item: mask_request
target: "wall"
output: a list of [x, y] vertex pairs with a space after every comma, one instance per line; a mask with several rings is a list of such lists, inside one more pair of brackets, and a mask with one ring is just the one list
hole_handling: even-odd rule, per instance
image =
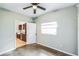
[[78, 15], [77, 13], [78, 17], [78, 56], [79, 54], [79, 4], [77, 5]]
[[[56, 49], [60, 51], [61, 51], [71, 54], [77, 55], [77, 43], [78, 45], [77, 40], [77, 11], [76, 7], [67, 7], [69, 8], [65, 8], [58, 11], [52, 12], [42, 15], [39, 17], [38, 18], [36, 24], [37, 22], [37, 43], [41, 44], [48, 47]], [[58, 26], [57, 30], [57, 34], [56, 35], [42, 34], [41, 31], [41, 26], [40, 28], [41, 23], [46, 23], [47, 22], [57, 22]]]
[[30, 22], [31, 22], [31, 18], [27, 17], [23, 15], [18, 14], [4, 9], [2, 8], [0, 8], [0, 54], [8, 51], [15, 48], [16, 45], [15, 44], [16, 42], [15, 41], [16, 37], [15, 39], [16, 35], [16, 30], [15, 32], [16, 28], [16, 24], [21, 21]]

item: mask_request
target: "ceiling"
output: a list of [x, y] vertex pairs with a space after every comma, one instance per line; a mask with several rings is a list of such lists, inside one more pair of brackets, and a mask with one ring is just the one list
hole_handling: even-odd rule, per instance
[[0, 7], [3, 8], [7, 9], [11, 11], [19, 13], [30, 17], [36, 17], [51, 11], [63, 8], [75, 5], [75, 3], [40, 3], [39, 5], [45, 8], [47, 9], [44, 11], [40, 9], [37, 9], [37, 10], [36, 14], [33, 14], [33, 9], [31, 8], [24, 10], [22, 8], [32, 5], [29, 3], [0, 3]]

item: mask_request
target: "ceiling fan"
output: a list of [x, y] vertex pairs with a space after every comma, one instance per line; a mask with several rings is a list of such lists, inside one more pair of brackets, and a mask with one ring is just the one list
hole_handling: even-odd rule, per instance
[[45, 10], [47, 9], [41, 6], [38, 5], [41, 3], [31, 3], [31, 6], [25, 7], [22, 9], [24, 10], [32, 7], [33, 9], [33, 13], [36, 14], [36, 9], [38, 8], [44, 10]]

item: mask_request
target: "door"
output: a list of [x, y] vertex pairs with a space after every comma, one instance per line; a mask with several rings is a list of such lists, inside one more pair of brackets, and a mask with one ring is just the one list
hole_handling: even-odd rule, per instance
[[36, 43], [36, 24], [34, 23], [27, 23], [27, 43], [29, 44]]

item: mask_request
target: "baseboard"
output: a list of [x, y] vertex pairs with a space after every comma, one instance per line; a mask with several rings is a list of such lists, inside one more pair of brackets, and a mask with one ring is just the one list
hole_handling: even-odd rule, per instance
[[78, 56], [74, 54], [73, 54], [60, 50], [56, 48], [51, 48], [42, 44], [38, 43], [36, 44], [40, 45], [45, 46], [45, 47], [56, 50], [69, 55], [74, 56]]
[[26, 45], [34, 44], [38, 44], [36, 43], [26, 43]]
[[17, 48], [14, 48], [9, 50], [1, 52], [0, 51], [0, 55], [1, 55], [8, 52], [16, 49]]

